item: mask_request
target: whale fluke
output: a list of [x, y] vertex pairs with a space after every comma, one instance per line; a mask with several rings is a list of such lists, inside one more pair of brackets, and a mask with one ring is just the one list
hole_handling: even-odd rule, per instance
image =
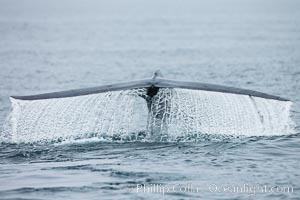
[[119, 138], [126, 141], [130, 140], [171, 141], [181, 141], [197, 139], [203, 135], [253, 136], [262, 135], [277, 135], [294, 133], [294, 124], [290, 116], [290, 110], [292, 102], [284, 98], [250, 90], [204, 83], [174, 80], [166, 79], [158, 69], [151, 77], [141, 80], [100, 86], [96, 87], [27, 96], [12, 96], [11, 100], [12, 108], [6, 120], [3, 135], [10, 140], [17, 142], [50, 141], [70, 140], [95, 137], [112, 140]]
[[179, 88], [195, 90], [211, 91], [216, 92], [237, 94], [242, 95], [246, 95], [255, 97], [259, 97], [267, 99], [272, 99], [282, 101], [289, 101], [288, 99], [277, 96], [264, 93], [252, 90], [225, 86], [205, 83], [196, 82], [180, 81], [163, 78], [162, 73], [158, 70], [154, 72], [154, 73], [152, 78], [147, 78], [142, 80], [138, 80], [129, 82], [118, 83], [89, 88], [79, 89], [49, 93], [25, 96], [12, 96], [12, 98], [23, 100], [36, 100], [58, 98], [62, 98], [80, 96], [101, 93], [112, 91], [116, 91], [123, 90], [144, 88], [147, 89], [147, 96], [152, 97], [157, 94], [159, 88]]

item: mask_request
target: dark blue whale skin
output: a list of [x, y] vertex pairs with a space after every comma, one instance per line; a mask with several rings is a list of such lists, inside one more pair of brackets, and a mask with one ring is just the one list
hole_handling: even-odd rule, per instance
[[146, 88], [148, 97], [153, 97], [158, 92], [159, 88], [179, 88], [197, 90], [212, 91], [216, 92], [237, 94], [263, 98], [276, 100], [283, 101], [288, 101], [290, 100], [277, 96], [271, 95], [264, 93], [256, 91], [245, 89], [224, 86], [212, 84], [196, 82], [192, 82], [172, 80], [163, 78], [160, 71], [156, 70], [152, 78], [148, 78], [141, 80], [105, 85], [95, 87], [80, 89], [76, 89], [72, 90], [41, 94], [26, 96], [12, 96], [12, 98], [23, 100], [38, 100], [45, 99], [60, 98], [80, 96], [92, 94], [102, 93], [111, 91], [115, 91], [133, 89]]

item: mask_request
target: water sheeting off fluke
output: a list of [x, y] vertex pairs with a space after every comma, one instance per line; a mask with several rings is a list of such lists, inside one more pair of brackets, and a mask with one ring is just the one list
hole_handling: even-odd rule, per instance
[[[290, 117], [290, 108], [292, 104], [290, 101], [280, 101], [242, 95], [216, 92], [196, 90], [180, 89], [161, 89], [157, 96], [159, 102], [163, 99], [165, 99], [166, 93], [171, 96], [168, 101], [170, 106], [167, 110], [165, 123], [159, 123], [161, 130], [168, 130], [168, 136], [174, 138], [187, 136], [200, 133], [203, 134], [215, 135], [248, 136], [266, 136], [291, 134], [294, 130], [294, 124]], [[157, 113], [154, 109], [152, 112]]]
[[137, 95], [141, 90], [130, 91], [126, 90], [124, 91], [119, 91], [96, 94], [75, 97], [54, 99], [34, 100], [35, 101], [21, 100], [11, 98], [12, 106], [12, 110], [7, 119], [3, 134], [14, 142], [27, 142], [44, 141], [42, 142], [71, 139], [78, 139], [96, 137], [125, 137], [132, 133], [138, 133], [145, 129], [145, 124], [139, 118], [139, 113], [147, 115], [147, 107], [143, 100]]
[[147, 89], [136, 89], [107, 92], [72, 97], [35, 100], [22, 100], [11, 98], [12, 104], [12, 110], [7, 119], [2, 136], [11, 141], [16, 142], [56, 141], [60, 140], [89, 138], [93, 137], [123, 140], [136, 140], [142, 135], [147, 139], [174, 141], [180, 138], [186, 138], [196, 134], [241, 136], [283, 135], [293, 133], [293, 123], [290, 118], [291, 101], [281, 101], [243, 95], [210, 91], [170, 88], [160, 88], [156, 95], [151, 99], [151, 105], [147, 105], [146, 101], [142, 98], [146, 95]]

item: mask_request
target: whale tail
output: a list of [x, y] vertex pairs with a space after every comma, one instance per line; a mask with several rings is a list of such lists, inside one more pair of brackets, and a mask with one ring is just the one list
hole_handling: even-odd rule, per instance
[[140, 133], [144, 132], [146, 137], [171, 140], [181, 138], [193, 138], [195, 134], [222, 135], [244, 135], [248, 136], [263, 135], [279, 135], [293, 132], [293, 126], [289, 113], [291, 103], [288, 99], [251, 90], [236, 88], [204, 83], [173, 80], [164, 78], [160, 71], [155, 71], [152, 77], [135, 81], [112, 84], [95, 87], [26, 96], [11, 96], [12, 110], [7, 119], [5, 136], [16, 142], [49, 141], [92, 137], [117, 138], [134, 140], [140, 138]]
[[105, 85], [95, 87], [80, 89], [76, 89], [72, 90], [41, 94], [25, 96], [12, 96], [12, 98], [22, 100], [37, 100], [46, 99], [61, 98], [81, 96], [106, 92], [133, 89], [139, 89], [144, 88], [148, 89], [147, 95], [152, 96], [158, 93], [159, 88], [178, 88], [195, 90], [210, 91], [223, 93], [227, 93], [243, 95], [258, 97], [282, 101], [291, 101], [281, 97], [260, 92], [252, 90], [238, 88], [212, 84], [196, 82], [180, 81], [168, 79], [164, 78], [160, 70], [156, 70], [154, 73], [152, 78], [148, 78], [141, 80]]

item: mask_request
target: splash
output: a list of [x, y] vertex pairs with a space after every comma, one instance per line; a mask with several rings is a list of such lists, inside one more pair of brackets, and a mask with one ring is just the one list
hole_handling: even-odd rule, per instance
[[145, 95], [146, 89], [139, 89], [118, 91], [82, 96], [65, 98], [29, 101], [11, 98], [12, 108], [4, 126], [4, 130], [1, 134], [2, 138], [14, 142], [51, 142], [93, 138], [102, 138], [110, 140], [127, 141], [146, 140], [173, 141], [194, 139], [203, 136], [259, 136], [282, 135], [293, 133], [294, 127], [290, 114], [291, 102], [287, 102], [240, 95], [206, 91], [164, 88], [159, 90], [158, 94], [154, 96], [150, 105], [141, 97]]

